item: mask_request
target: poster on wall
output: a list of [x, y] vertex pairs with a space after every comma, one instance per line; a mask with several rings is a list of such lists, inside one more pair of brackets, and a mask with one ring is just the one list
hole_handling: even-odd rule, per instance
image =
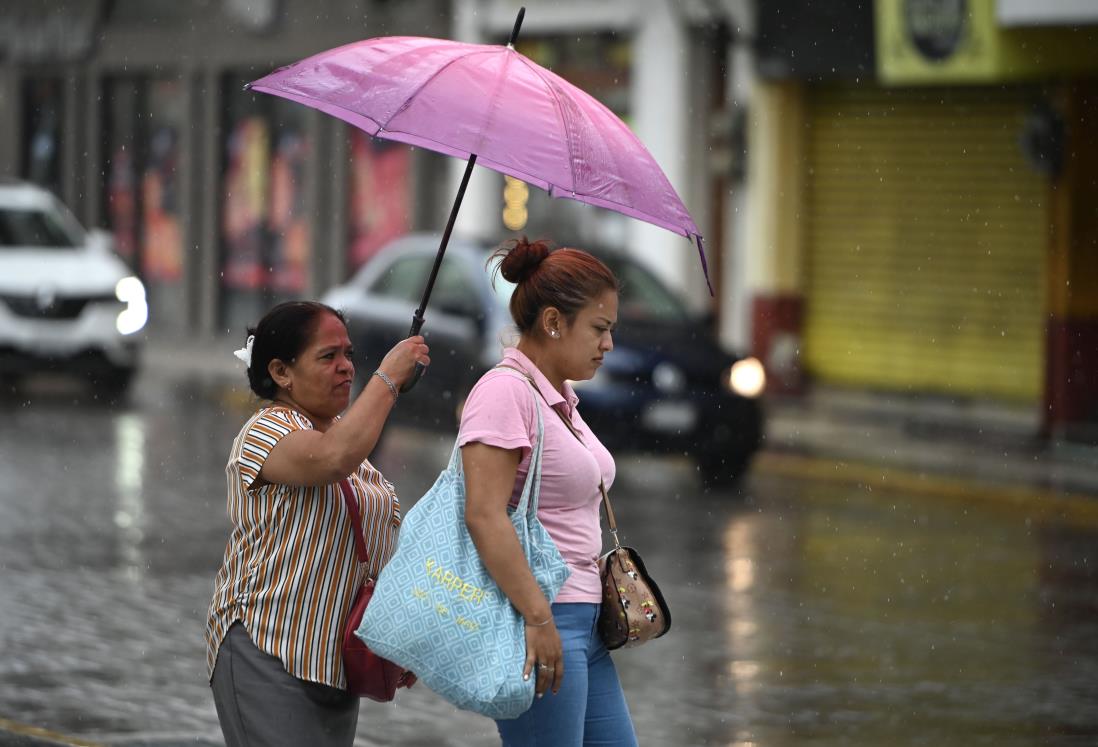
[[175, 284], [182, 280], [183, 256], [182, 233], [179, 215], [179, 129], [182, 117], [178, 82], [165, 80], [151, 82], [149, 93], [149, 129], [141, 188], [143, 232], [142, 271], [147, 281], [157, 284]]
[[350, 136], [351, 164], [349, 202], [348, 270], [354, 272], [388, 242], [411, 230], [411, 149], [406, 146], [372, 138], [356, 128], [349, 128]]
[[240, 119], [232, 129], [228, 142], [226, 167], [223, 179], [224, 193], [222, 220], [224, 251], [222, 278], [223, 285], [230, 289], [255, 290], [265, 286], [266, 274], [263, 262], [263, 249], [266, 220], [266, 200], [269, 176], [269, 127], [262, 117], [255, 115]]
[[227, 116], [227, 137], [222, 185], [223, 204], [221, 220], [223, 305], [220, 318], [228, 324], [250, 323], [273, 303], [300, 297], [309, 291], [312, 259], [309, 212], [307, 202], [307, 174], [310, 167], [311, 145], [305, 129], [304, 109], [297, 105], [242, 91], [237, 78], [226, 78]]
[[127, 148], [125, 142], [114, 145], [109, 155], [107, 195], [107, 214], [114, 240], [115, 251], [132, 266], [136, 263], [137, 235], [136, 202], [134, 191], [136, 183], [136, 168], [132, 154], [132, 147]]
[[306, 215], [304, 183], [308, 153], [307, 140], [297, 130], [285, 128], [277, 136], [277, 143], [271, 156], [270, 171], [270, 195], [268, 219], [268, 233], [271, 243], [270, 250], [271, 288], [279, 293], [300, 294], [306, 290], [308, 278], [309, 244], [309, 227]]

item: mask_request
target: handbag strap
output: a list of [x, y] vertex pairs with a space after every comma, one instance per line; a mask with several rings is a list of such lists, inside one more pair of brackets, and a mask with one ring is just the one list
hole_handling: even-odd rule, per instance
[[[498, 368], [506, 368], [516, 371], [524, 376], [546, 403], [550, 410], [557, 414], [568, 429], [585, 448], [589, 448], [576, 428], [565, 415], [551, 405], [537, 386], [532, 377], [525, 370], [499, 363]], [[606, 513], [609, 529], [616, 549], [621, 549], [615, 515], [603, 480], [600, 479], [599, 488], [602, 499], [602, 503]]]
[[362, 530], [361, 515], [358, 504], [348, 479], [344, 478], [339, 481], [339, 486], [344, 500], [352, 519], [352, 532], [359, 561], [365, 565], [369, 560]]
[[[517, 513], [536, 514], [540, 490], [541, 470], [544, 440], [544, 427], [540, 408], [536, 408], [537, 422], [537, 439], [532, 451], [526, 479], [520, 499], [515, 509]], [[517, 372], [525, 377], [532, 386], [532, 380], [522, 370], [507, 366], [500, 365], [496, 368], [506, 368]], [[459, 450], [455, 447], [455, 453]]]

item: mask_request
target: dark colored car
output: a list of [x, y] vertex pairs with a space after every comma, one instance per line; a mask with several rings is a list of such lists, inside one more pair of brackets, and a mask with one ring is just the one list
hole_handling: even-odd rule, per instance
[[[623, 282], [613, 348], [593, 380], [575, 383], [583, 416], [609, 449], [688, 454], [695, 458], [705, 480], [711, 484], [732, 482], [744, 473], [761, 441], [763, 414], [759, 398], [766, 379], [761, 364], [755, 358], [742, 358], [719, 347], [711, 323], [691, 313], [663, 283], [636, 261], [618, 252], [594, 251]], [[513, 286], [497, 275], [494, 281], [485, 266], [491, 247], [453, 239], [440, 268], [422, 330], [431, 348], [432, 364], [422, 380], [393, 413], [394, 420], [419, 427], [456, 430], [458, 408], [477, 379], [499, 359], [502, 348], [518, 339], [506, 305]], [[357, 357], [359, 388], [393, 344], [407, 335], [414, 309], [418, 306], [438, 245], [437, 235], [412, 233], [383, 248], [346, 284], [330, 290], [322, 300], [346, 313]]]

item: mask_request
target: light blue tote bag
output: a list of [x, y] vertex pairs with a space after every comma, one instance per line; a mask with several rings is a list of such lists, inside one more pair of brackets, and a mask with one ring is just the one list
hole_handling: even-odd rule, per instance
[[[430, 490], [409, 510], [401, 525], [397, 551], [379, 575], [373, 597], [355, 634], [378, 655], [414, 672], [421, 682], [458, 707], [498, 719], [516, 718], [531, 706], [535, 689], [534, 678], [524, 681], [522, 675], [526, 655], [524, 621], [484, 568], [464, 521], [465, 488], [460, 449], [455, 445], [448, 465]], [[552, 540], [536, 516], [544, 432], [540, 407], [535, 399], [538, 421], [537, 438], [520, 502], [508, 513], [533, 574], [547, 599], [553, 601], [570, 572]]]

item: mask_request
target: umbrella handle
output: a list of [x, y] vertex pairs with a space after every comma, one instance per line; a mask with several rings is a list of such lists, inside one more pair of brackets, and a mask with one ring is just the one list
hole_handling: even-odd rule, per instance
[[424, 364], [417, 362], [415, 365], [415, 369], [411, 377], [401, 386], [399, 391], [403, 393], [411, 390], [419, 381], [426, 369]]
[[[407, 392], [414, 388], [419, 381], [426, 369], [424, 364], [416, 362], [414, 371], [411, 377], [402, 384], [399, 391], [402, 393]], [[413, 316], [411, 328], [408, 336], [410, 337], [418, 335], [424, 322], [424, 318], [418, 310]]]

